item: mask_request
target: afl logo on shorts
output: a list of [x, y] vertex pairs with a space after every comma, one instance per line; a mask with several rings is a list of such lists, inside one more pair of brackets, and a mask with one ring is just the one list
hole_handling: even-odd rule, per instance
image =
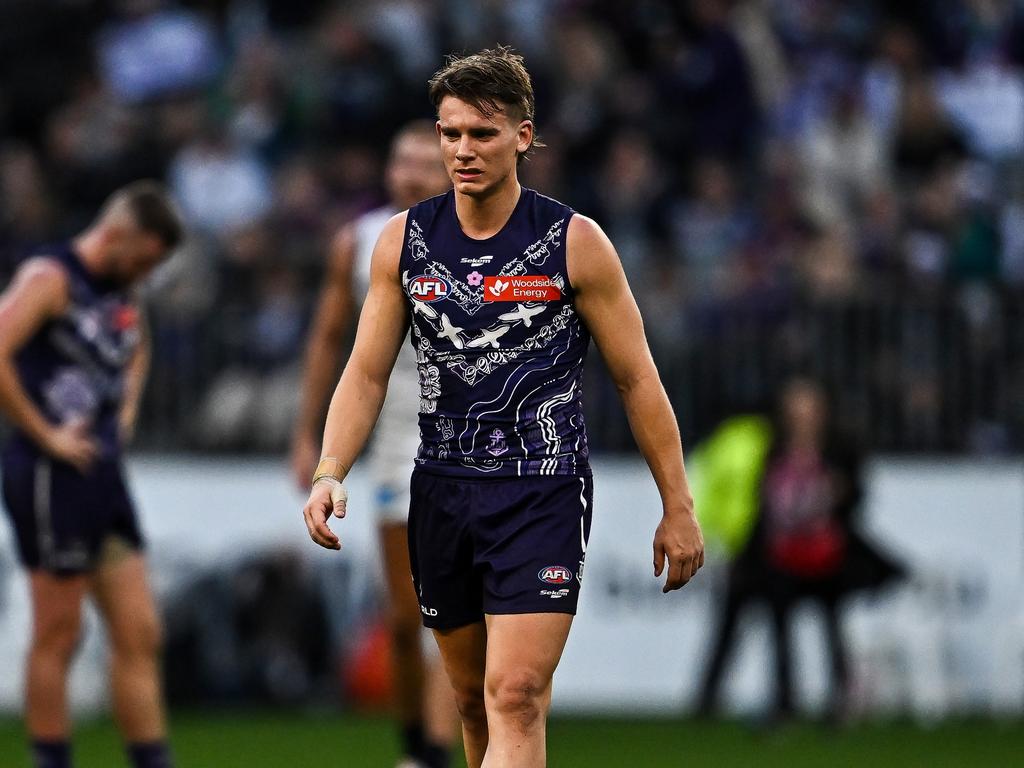
[[549, 584], [558, 585], [567, 583], [572, 581], [573, 576], [569, 569], [562, 566], [548, 566], [539, 570], [538, 577], [541, 581]]
[[438, 301], [447, 297], [450, 292], [450, 285], [446, 279], [440, 277], [424, 275], [420, 275], [411, 279], [408, 284], [408, 291], [411, 297], [417, 300], [428, 303]]

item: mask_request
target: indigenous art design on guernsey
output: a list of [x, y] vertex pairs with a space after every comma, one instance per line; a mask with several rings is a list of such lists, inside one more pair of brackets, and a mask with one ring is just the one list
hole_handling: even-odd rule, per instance
[[[532, 471], [553, 476], [558, 470], [572, 471], [575, 457], [563, 453], [562, 429], [565, 409], [580, 396], [577, 383], [570, 380], [575, 367], [560, 362], [584, 331], [572, 304], [530, 299], [510, 300], [487, 326], [474, 328], [465, 316], [474, 316], [484, 305], [485, 280], [476, 268], [496, 258], [460, 260], [473, 268], [460, 281], [444, 263], [429, 256], [419, 224], [413, 220], [409, 230], [409, 246], [413, 260], [423, 261], [402, 274], [402, 282], [415, 321], [411, 324], [420, 376], [421, 392], [420, 413], [436, 414], [443, 379], [439, 376], [442, 365], [471, 387], [499, 372], [503, 385], [495, 398], [472, 403], [464, 420], [439, 416], [436, 427], [443, 440], [426, 449], [419, 462], [456, 456], [462, 465], [484, 474], [504, 468], [512, 455], [534, 456], [540, 448], [547, 459], [520, 462], [519, 472], [526, 470], [525, 463], [538, 463]], [[514, 277], [535, 274], [547, 278], [560, 299], [565, 293], [568, 281], [561, 273], [544, 274], [542, 268], [562, 244], [565, 218], [551, 224], [546, 234], [504, 265], [496, 275]], [[444, 300], [428, 303], [410, 293], [410, 279], [416, 273], [443, 279], [452, 288]], [[521, 408], [528, 426], [514, 429], [496, 428], [489, 416], [511, 406], [519, 423]], [[538, 386], [559, 387], [545, 401], [526, 406]], [[533, 360], [539, 350], [554, 345], [542, 369]], [[451, 301], [466, 313], [460, 316]], [[525, 333], [510, 333], [522, 327]]]
[[[471, 363], [464, 355], [437, 350], [420, 335], [419, 326], [414, 323], [413, 328], [422, 349], [434, 360], [444, 360], [445, 364], [471, 386], [498, 368], [518, 358], [523, 351], [543, 347], [559, 332], [564, 330], [576, 314], [571, 305], [566, 304], [550, 323], [539, 327], [537, 333], [523, 341], [518, 347], [502, 348], [500, 339], [513, 327], [520, 324], [529, 329], [539, 323], [539, 318], [548, 308], [544, 303], [518, 303], [514, 310], [499, 315], [497, 325], [480, 330], [475, 336], [453, 323], [447, 315], [430, 304], [410, 296], [407, 289], [410, 279], [407, 271], [401, 277], [414, 314], [421, 316], [434, 330], [439, 340], [446, 339], [458, 350], [491, 348], [502, 352], [490, 352]], [[564, 291], [564, 277], [555, 274], [551, 281]], [[453, 284], [453, 297], [460, 287]]]
[[516, 422], [523, 424], [518, 412], [539, 382], [538, 375], [545, 375], [543, 371], [530, 366], [525, 360], [509, 372], [504, 386], [494, 399], [473, 403], [468, 410], [465, 425], [458, 437], [458, 450], [462, 455], [460, 463], [482, 472], [492, 471], [492, 460], [481, 461], [476, 455], [479, 446], [494, 456], [505, 455], [494, 452], [504, 447], [511, 450], [519, 445], [524, 456], [534, 454], [543, 446], [543, 453], [551, 458], [541, 459], [536, 468], [537, 474], [552, 475], [558, 471], [560, 461], [574, 461], [573, 457], [558, 459], [562, 452], [562, 437], [557, 425], [557, 411], [580, 395], [572, 375], [583, 359], [560, 369], [561, 358], [572, 349], [571, 336], [566, 336], [559, 344], [560, 349], [551, 360], [551, 368], [563, 371], [545, 383], [549, 385], [568, 383], [568, 387], [537, 406], [530, 406], [530, 412], [537, 415], [528, 426], [516, 428], [511, 434], [506, 432], [497, 440], [488, 417], [518, 402]]
[[520, 346], [499, 351], [491, 351], [473, 360], [462, 354], [441, 355], [444, 359], [445, 365], [471, 386], [497, 370], [516, 360], [525, 352], [541, 348], [548, 345], [556, 335], [567, 328], [575, 316], [575, 312], [571, 306], [565, 304], [559, 314], [555, 315], [549, 324], [541, 327], [535, 335], [524, 340]]
[[408, 240], [410, 254], [414, 260], [422, 260], [427, 258], [429, 254], [429, 249], [426, 244], [423, 234], [422, 229], [416, 220], [411, 220], [409, 225]]
[[103, 399], [117, 399], [120, 395], [122, 383], [120, 369], [129, 361], [139, 341], [140, 334], [136, 323], [126, 323], [126, 314], [134, 309], [119, 298], [112, 297], [96, 306], [84, 307], [76, 303], [71, 306], [65, 315], [54, 322], [48, 334], [48, 341], [71, 360], [88, 378], [88, 385]]
[[437, 366], [427, 364], [418, 366], [418, 370], [421, 394], [419, 413], [434, 413], [437, 405], [437, 399], [440, 394], [440, 372]]
[[76, 420], [91, 421], [100, 407], [99, 396], [85, 372], [76, 367], [65, 367], [57, 370], [53, 378], [44, 385], [43, 392], [48, 412], [62, 422]]
[[[546, 262], [553, 250], [561, 246], [564, 218], [551, 225], [545, 236], [527, 247], [521, 256], [515, 257], [505, 264], [498, 275], [526, 275], [529, 266], [540, 267]], [[430, 260], [424, 267], [424, 274], [441, 278], [447, 281], [453, 290], [449, 299], [457, 302], [468, 315], [475, 315], [483, 305], [482, 280], [479, 284], [473, 280], [458, 280], [448, 267], [442, 262], [437, 260]], [[409, 224], [408, 244], [411, 257], [415, 261], [428, 260], [430, 253], [425, 241], [422, 228], [414, 218]], [[474, 267], [490, 261], [494, 256], [471, 260], [463, 259], [462, 263], [469, 261]], [[558, 282], [560, 289], [564, 291], [564, 279], [556, 275], [552, 280]], [[403, 274], [403, 285], [407, 285], [409, 279]]]
[[73, 303], [64, 316], [53, 325], [49, 340], [74, 358], [85, 360], [91, 357], [83, 348], [87, 344], [96, 352], [101, 362], [112, 367], [120, 367], [130, 359], [139, 340], [140, 335], [136, 325], [125, 325], [125, 318], [133, 309], [118, 298], [111, 298], [97, 306], [85, 307]]
[[536, 267], [542, 266], [547, 260], [551, 253], [552, 249], [557, 249], [561, 244], [562, 227], [565, 219], [561, 219], [551, 225], [545, 236], [528, 247], [524, 252], [522, 257], [518, 257], [508, 262], [500, 271], [499, 275], [519, 275], [526, 274], [528, 263]]

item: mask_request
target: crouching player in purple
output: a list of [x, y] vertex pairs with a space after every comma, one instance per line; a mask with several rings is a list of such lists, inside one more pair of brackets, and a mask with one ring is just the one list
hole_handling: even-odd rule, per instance
[[143, 540], [120, 466], [121, 443], [132, 431], [148, 357], [130, 287], [161, 262], [182, 236], [179, 219], [160, 186], [140, 181], [113, 194], [94, 223], [76, 239], [25, 261], [0, 299], [0, 408], [15, 428], [2, 456], [3, 495], [23, 565], [29, 571], [33, 625], [26, 675], [26, 722], [36, 768], [67, 768], [72, 765], [66, 688], [70, 663], [79, 640], [83, 598], [91, 594], [105, 624], [111, 647], [111, 686], [114, 714], [134, 768], [169, 768], [159, 669], [160, 627], [142, 556]]
[[654, 572], [659, 577], [667, 565], [666, 592], [683, 586], [703, 564], [703, 545], [684, 471], [678, 427], [647, 346], [640, 316], [614, 248], [597, 225], [558, 202], [519, 185], [516, 164], [534, 143], [532, 86], [521, 57], [501, 48], [450, 61], [430, 81], [430, 95], [438, 111], [437, 129], [453, 190], [394, 216], [382, 232], [373, 256], [370, 289], [360, 317], [355, 347], [333, 397], [324, 434], [323, 454], [304, 513], [311, 538], [323, 547], [339, 549], [339, 539], [325, 524], [331, 513], [344, 517], [346, 500], [342, 482], [371, 431], [381, 407], [397, 351], [409, 327], [418, 362], [420, 446], [413, 475], [409, 527], [410, 559], [424, 623], [434, 630], [462, 717], [466, 757], [470, 768], [534, 768], [545, 765], [545, 733], [553, 673], [561, 655], [577, 605], [592, 511], [592, 486], [581, 400], [582, 363], [592, 336], [621, 393], [636, 438], [663, 498], [663, 517], [654, 535]]

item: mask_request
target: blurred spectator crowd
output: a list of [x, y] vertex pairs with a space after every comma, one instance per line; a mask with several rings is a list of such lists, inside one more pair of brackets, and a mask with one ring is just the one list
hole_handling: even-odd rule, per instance
[[[760, 404], [795, 369], [829, 382], [838, 408], [869, 446], [884, 449], [1006, 451], [1024, 446], [1024, 4], [1018, 0], [923, 0], [903, 2], [814, 0], [382, 0], [375, 2], [316, 0], [5, 0], [0, 15], [0, 253], [7, 274], [24, 254], [81, 228], [112, 188], [140, 176], [166, 179], [189, 220], [194, 236], [153, 281], [149, 297], [157, 354], [140, 438], [151, 447], [276, 450], [288, 437], [303, 343], [330, 239], [339, 226], [383, 201], [382, 168], [391, 131], [408, 119], [431, 115], [424, 82], [448, 54], [508, 43], [524, 53], [536, 87], [538, 131], [547, 145], [521, 169], [524, 182], [598, 219], [615, 242], [647, 319], [647, 331], [688, 439], [702, 436], [726, 413]], [[630, 445], [611, 387], [591, 376], [593, 443], [609, 450]]]

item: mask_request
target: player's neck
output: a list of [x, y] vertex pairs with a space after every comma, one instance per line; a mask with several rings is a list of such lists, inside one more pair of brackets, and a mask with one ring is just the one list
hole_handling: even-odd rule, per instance
[[102, 235], [94, 229], [88, 229], [72, 239], [72, 248], [87, 271], [95, 276], [102, 276], [104, 265], [102, 239]]
[[456, 216], [465, 235], [475, 239], [486, 239], [500, 232], [513, 213], [521, 195], [521, 187], [514, 171], [503, 184], [484, 197], [470, 196], [456, 192], [455, 197]]

